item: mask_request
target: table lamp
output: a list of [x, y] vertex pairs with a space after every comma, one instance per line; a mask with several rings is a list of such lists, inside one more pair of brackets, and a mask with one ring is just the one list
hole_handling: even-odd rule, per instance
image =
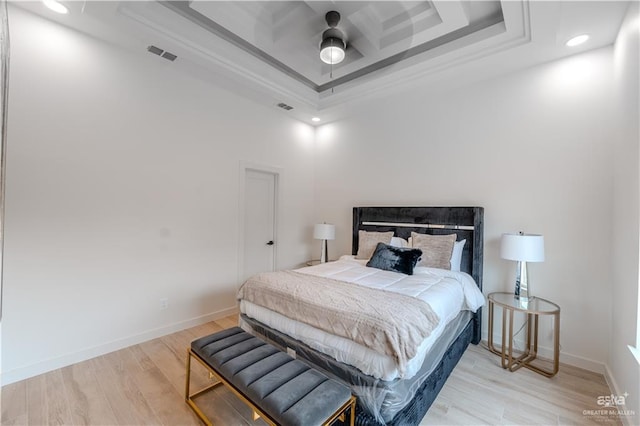
[[322, 223], [324, 224], [316, 224], [314, 227], [314, 239], [322, 240], [321, 258], [320, 262], [325, 264], [328, 260], [328, 246], [327, 241], [335, 239], [335, 226], [331, 224]]
[[530, 288], [528, 277], [527, 262], [540, 262], [544, 261], [544, 239], [542, 235], [532, 234], [521, 233], [506, 233], [502, 235], [500, 256], [504, 259], [517, 261], [517, 270], [514, 294], [516, 298], [526, 301], [533, 298]]

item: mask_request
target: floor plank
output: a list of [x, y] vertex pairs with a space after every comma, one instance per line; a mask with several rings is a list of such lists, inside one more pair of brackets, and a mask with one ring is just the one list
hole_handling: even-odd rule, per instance
[[159, 424], [160, 422], [135, 382], [134, 375], [140, 372], [151, 370], [138, 369], [139, 364], [133, 364], [133, 368], [126, 370], [115, 360], [115, 355], [124, 356], [132, 352], [125, 349], [109, 355], [98, 357], [92, 360], [95, 369], [95, 373], [105, 395], [117, 418], [116, 424], [123, 425], [148, 424]]
[[163, 338], [159, 338], [140, 344], [141, 348], [154, 363], [172, 385], [177, 393], [182, 393], [184, 388], [185, 378], [185, 364], [186, 350], [182, 355], [178, 355], [171, 350], [164, 342]]
[[62, 369], [62, 375], [66, 390], [74, 425], [111, 425], [116, 423], [116, 417], [101, 387], [96, 378], [90, 363], [86, 362], [82, 362]]
[[73, 424], [71, 414], [69, 401], [66, 397], [66, 393], [61, 369], [45, 373], [45, 388], [46, 410], [46, 416], [45, 420], [47, 425], [62, 425]]
[[[46, 398], [45, 375], [40, 375], [28, 379], [24, 381], [26, 383], [27, 401], [27, 424], [36, 425], [42, 425], [47, 424], [46, 420]], [[3, 396], [3, 404], [4, 402], [4, 394]]]
[[2, 388], [2, 410], [0, 423], [3, 425], [14, 424], [18, 424], [27, 420], [27, 390], [26, 381], [11, 384]]
[[141, 372], [134, 375], [135, 380], [144, 398], [162, 424], [169, 425], [200, 425], [199, 421], [197, 417], [189, 407], [184, 403], [184, 395], [176, 390], [170, 381], [164, 375], [159, 368]]
[[[22, 381], [2, 388], [2, 425], [13, 425], [98, 425], [102, 424], [125, 425], [200, 425], [200, 421], [184, 401], [187, 348], [194, 339], [237, 325], [237, 316], [231, 316], [210, 322]], [[611, 393], [602, 375], [562, 364], [558, 375], [550, 379], [525, 369], [509, 372], [501, 368], [499, 358], [481, 346], [470, 345], [423, 420], [421, 425], [465, 425], [469, 424], [534, 425], [552, 425], [621, 424], [620, 419], [585, 415], [582, 410], [597, 409], [596, 397]], [[197, 398], [198, 403], [213, 422], [220, 425], [265, 425], [261, 419], [253, 423], [251, 409], [221, 385], [213, 391]], [[191, 393], [213, 383], [206, 369], [194, 361], [192, 365]]]

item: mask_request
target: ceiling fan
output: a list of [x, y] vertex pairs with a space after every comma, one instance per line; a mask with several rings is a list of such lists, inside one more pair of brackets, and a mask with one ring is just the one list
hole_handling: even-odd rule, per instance
[[326, 22], [330, 28], [324, 31], [322, 35], [322, 40], [320, 46], [320, 57], [323, 62], [332, 65], [338, 64], [344, 60], [346, 46], [345, 37], [341, 30], [336, 28], [340, 20], [340, 14], [336, 11], [329, 11], [325, 16]]

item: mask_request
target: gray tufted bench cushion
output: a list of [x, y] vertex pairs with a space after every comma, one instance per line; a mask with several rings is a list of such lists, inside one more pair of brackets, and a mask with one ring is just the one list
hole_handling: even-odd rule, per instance
[[295, 359], [271, 345], [249, 334], [238, 327], [234, 327], [196, 340], [192, 342], [187, 365], [187, 383], [186, 398], [188, 403], [206, 423], [210, 423], [200, 410], [193, 404], [192, 397], [198, 394], [189, 395], [190, 358], [194, 356], [209, 369], [239, 396], [254, 407], [268, 423], [291, 426], [297, 425], [304, 426], [328, 424], [351, 407], [351, 415], [353, 415], [355, 401], [348, 387], [333, 380]]

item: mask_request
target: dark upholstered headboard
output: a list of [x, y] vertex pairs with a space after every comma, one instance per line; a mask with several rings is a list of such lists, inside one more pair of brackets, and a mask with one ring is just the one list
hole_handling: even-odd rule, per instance
[[[480, 207], [353, 207], [353, 233], [352, 254], [357, 254], [358, 246], [358, 230], [382, 232], [394, 230], [394, 235], [406, 239], [411, 236], [411, 232], [440, 235], [456, 233], [458, 241], [466, 238], [467, 242], [464, 247], [461, 265], [461, 270], [471, 275], [482, 291], [483, 261], [483, 217], [484, 209]], [[481, 313], [479, 309], [475, 316], [474, 337], [473, 343], [479, 343], [481, 336]]]

